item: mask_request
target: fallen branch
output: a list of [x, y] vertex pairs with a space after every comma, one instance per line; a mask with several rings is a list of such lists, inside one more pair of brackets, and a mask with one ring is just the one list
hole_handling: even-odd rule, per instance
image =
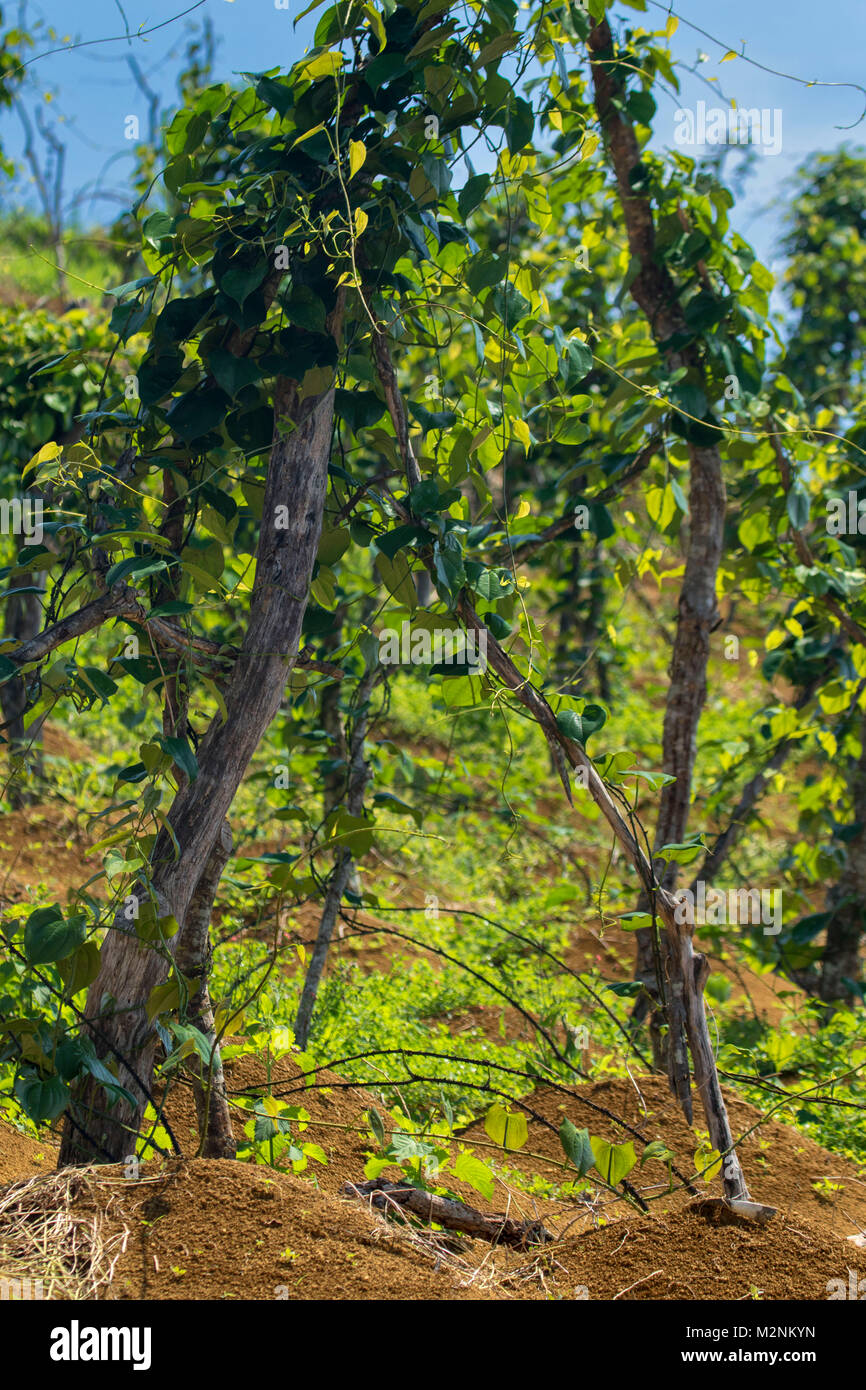
[[357, 1184], [345, 1183], [341, 1190], [343, 1195], [367, 1200], [378, 1209], [387, 1210], [396, 1206], [402, 1212], [410, 1212], [429, 1224], [434, 1223], [490, 1242], [522, 1249], [553, 1242], [555, 1238], [539, 1221], [517, 1221], [502, 1213], [486, 1215], [459, 1201], [435, 1195], [407, 1184], [376, 1179]]

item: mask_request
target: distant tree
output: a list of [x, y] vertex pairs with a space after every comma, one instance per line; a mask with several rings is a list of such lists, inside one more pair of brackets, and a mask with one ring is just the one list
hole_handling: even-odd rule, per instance
[[796, 172], [783, 250], [789, 258], [783, 282], [794, 316], [785, 355], [785, 371], [812, 407], [850, 406], [861, 396], [866, 358], [866, 155], [843, 147], [830, 153], [812, 155]]

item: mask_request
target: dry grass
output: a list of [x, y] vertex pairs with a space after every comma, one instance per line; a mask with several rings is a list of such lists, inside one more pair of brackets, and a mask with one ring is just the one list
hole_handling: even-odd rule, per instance
[[10, 1184], [0, 1190], [0, 1279], [19, 1282], [29, 1279], [31, 1295], [34, 1285], [43, 1299], [96, 1300], [111, 1281], [116, 1261], [125, 1248], [129, 1229], [107, 1218], [115, 1199], [93, 1201], [94, 1188], [126, 1182], [102, 1173], [97, 1178], [93, 1169], [68, 1169]]

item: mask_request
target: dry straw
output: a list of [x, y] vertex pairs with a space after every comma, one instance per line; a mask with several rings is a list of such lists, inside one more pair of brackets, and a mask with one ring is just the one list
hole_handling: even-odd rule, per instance
[[12, 1282], [13, 1298], [17, 1288], [30, 1281], [24, 1288], [40, 1290], [37, 1296], [46, 1299], [91, 1300], [100, 1298], [111, 1282], [115, 1264], [126, 1247], [129, 1230], [113, 1210], [120, 1192], [106, 1192], [106, 1188], [119, 1187], [126, 1180], [87, 1168], [63, 1170], [0, 1187], [0, 1279]]

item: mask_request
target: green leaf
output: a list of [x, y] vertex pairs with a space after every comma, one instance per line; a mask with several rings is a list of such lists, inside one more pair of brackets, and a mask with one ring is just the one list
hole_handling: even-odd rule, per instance
[[[378, 550], [392, 560], [399, 551], [413, 544], [422, 544], [429, 543], [432, 538], [431, 534], [421, 525], [406, 524], [397, 527], [376, 538]], [[368, 540], [362, 543], [370, 544]]]
[[307, 80], [314, 82], [327, 78], [334, 78], [343, 66], [344, 58], [342, 53], [332, 49], [301, 62], [296, 70], [296, 79], [301, 80]]
[[37, 910], [28, 917], [24, 932], [24, 950], [30, 965], [37, 965], [59, 961], [72, 954], [84, 942], [85, 928], [83, 916], [79, 915], [64, 919], [60, 906], [56, 903], [54, 906]]
[[368, 1111], [368, 1118], [370, 1126], [379, 1147], [383, 1149], [386, 1147], [386, 1136], [383, 1119], [379, 1112], [376, 1108], [371, 1106]]
[[176, 978], [172, 978], [164, 984], [157, 986], [150, 992], [145, 1008], [147, 1018], [151, 1023], [158, 1017], [177, 1008], [180, 1001], [179, 985]]
[[349, 140], [349, 179], [351, 180], [364, 164], [367, 154], [366, 147], [362, 141]]
[[640, 1165], [643, 1166], [645, 1162], [655, 1160], [662, 1162], [669, 1165], [675, 1157], [674, 1152], [665, 1145], [663, 1141], [657, 1140], [649, 1143], [643, 1151], [640, 1161]]
[[364, 816], [355, 816], [344, 810], [339, 810], [331, 814], [327, 821], [328, 837], [328, 845], [333, 848], [346, 847], [355, 859], [361, 859], [372, 848], [376, 823], [372, 818]]
[[556, 719], [557, 725], [561, 732], [574, 741], [583, 744], [583, 729], [580, 715], [572, 710], [565, 710], [557, 714]]
[[567, 1156], [578, 1172], [581, 1177], [585, 1177], [594, 1162], [594, 1153], [590, 1143], [590, 1139], [586, 1127], [578, 1130], [570, 1120], [564, 1119], [559, 1131], [560, 1142]]
[[512, 155], [519, 153], [532, 139], [534, 131], [534, 114], [531, 104], [522, 98], [514, 97], [511, 103], [511, 108], [504, 122], [504, 127], [509, 150]]
[[320, 607], [333, 611], [337, 606], [336, 577], [331, 569], [322, 563], [319, 568], [317, 576], [310, 585], [310, 592], [313, 599]]
[[363, 1170], [365, 1178], [369, 1180], [374, 1180], [379, 1177], [384, 1170], [393, 1164], [393, 1158], [390, 1156], [375, 1156], [367, 1160]]
[[628, 1174], [637, 1162], [632, 1140], [616, 1146], [601, 1138], [592, 1137], [590, 1141], [596, 1168], [603, 1180], [613, 1187], [617, 1186]]
[[607, 712], [600, 706], [593, 703], [584, 707], [581, 713], [571, 710], [560, 711], [555, 718], [559, 728], [565, 735], [583, 746], [592, 734], [599, 731], [604, 725], [607, 719]]
[[722, 1154], [707, 1141], [703, 1141], [695, 1153], [693, 1159], [696, 1172], [702, 1174], [704, 1181], [709, 1183], [718, 1175], [722, 1167]]
[[472, 258], [465, 273], [465, 281], [471, 293], [477, 297], [485, 289], [500, 282], [507, 276], [507, 264], [503, 258], [495, 256], [488, 252], [481, 252]]
[[352, 538], [349, 530], [339, 527], [330, 529], [326, 526], [322, 532], [317, 554], [317, 558], [320, 564], [330, 566], [340, 559], [350, 545]]
[[678, 843], [665, 844], [656, 852], [659, 857], [671, 862], [686, 865], [692, 862], [700, 855], [705, 852], [705, 847], [699, 839]]
[[88, 1050], [87, 1042], [82, 1037], [72, 1037], [67, 1039], [57, 1047], [55, 1055], [55, 1064], [58, 1075], [65, 1081], [70, 1081], [86, 1069]]
[[149, 616], [154, 618], [162, 616], [170, 616], [183, 615], [192, 611], [194, 605], [180, 600], [170, 600], [156, 606], [150, 610]]
[[186, 738], [176, 737], [160, 737], [158, 741], [165, 752], [171, 757], [173, 762], [186, 774], [191, 782], [196, 781], [199, 771], [196, 756]]
[[377, 92], [385, 84], [405, 74], [408, 70], [403, 54], [392, 52], [386, 52], [378, 55], [367, 65], [364, 71], [364, 77], [371, 90]]
[[152, 405], [169, 395], [183, 372], [184, 365], [183, 352], [173, 348], [168, 350], [164, 349], [149, 353], [140, 365], [138, 373], [138, 395], [142, 405]]
[[256, 1143], [262, 1143], [270, 1140], [277, 1136], [279, 1132], [273, 1119], [265, 1114], [257, 1113], [254, 1125], [254, 1139]]
[[508, 637], [513, 632], [512, 625], [503, 617], [497, 613], [490, 613], [485, 616], [484, 621], [492, 634], [497, 640], [501, 641]]
[[428, 478], [423, 480], [412, 488], [409, 497], [411, 510], [417, 516], [422, 516], [427, 513], [439, 510], [440, 491], [436, 479]]
[[564, 346], [560, 360], [560, 372], [566, 389], [573, 392], [592, 369], [593, 361], [592, 353], [588, 344], [578, 339], [571, 339]]
[[57, 1074], [43, 1081], [37, 1076], [21, 1073], [16, 1079], [14, 1087], [15, 1094], [29, 1118], [39, 1125], [55, 1120], [65, 1110], [70, 1098], [70, 1089]]
[[456, 423], [457, 415], [453, 410], [431, 411], [419, 404], [409, 402], [410, 413], [425, 432], [429, 430], [448, 430]]
[[639, 994], [643, 988], [642, 982], [631, 980], [612, 984], [605, 986], [604, 991], [613, 993], [619, 997], [631, 998]]
[[150, 575], [167, 569], [167, 564], [165, 560], [147, 556], [143, 557], [132, 556], [111, 566], [107, 572], [105, 578], [106, 586], [110, 588], [121, 581], [131, 577], [142, 579]]
[[607, 507], [601, 503], [592, 503], [589, 508], [589, 516], [590, 528], [597, 539], [601, 541], [607, 539], [615, 533], [615, 525], [612, 517]]
[[257, 383], [262, 377], [258, 366], [247, 358], [238, 356], [221, 348], [215, 348], [209, 353], [208, 364], [218, 384], [233, 399], [243, 388]]
[[328, 1160], [325, 1152], [321, 1146], [309, 1140], [302, 1145], [302, 1151], [305, 1156], [314, 1160], [322, 1164], [327, 1164]]
[[136, 934], [139, 939], [145, 942], [165, 941], [177, 933], [180, 928], [175, 916], [169, 915], [157, 918], [155, 906], [149, 899], [140, 904], [138, 917], [136, 921]]
[[512, 282], [507, 281], [494, 287], [489, 299], [489, 303], [497, 315], [508, 328], [513, 327], [528, 314], [531, 306], [529, 301], [520, 293]]
[[70, 998], [88, 987], [98, 975], [101, 962], [101, 951], [96, 941], [86, 941], [71, 955], [58, 961], [58, 970], [64, 982], [67, 994]]
[[485, 1130], [493, 1142], [501, 1145], [506, 1149], [512, 1151], [520, 1149], [528, 1140], [528, 1129], [526, 1117], [522, 1113], [508, 1111], [500, 1102], [496, 1102], [486, 1114], [484, 1122]]
[[454, 532], [448, 532], [441, 541], [437, 541], [434, 546], [434, 563], [438, 583], [454, 600], [466, 581], [462, 547], [458, 538]]
[[652, 916], [646, 912], [634, 911], [622, 915], [619, 920], [622, 929], [628, 931], [635, 931], [647, 928], [652, 925]]
[[226, 418], [226, 431], [231, 439], [249, 457], [269, 450], [272, 444], [274, 427], [273, 410], [265, 406], [260, 406], [253, 409], [233, 413]]
[[276, 110], [281, 117], [286, 115], [294, 104], [294, 94], [291, 85], [285, 81], [280, 81], [266, 77], [261, 77], [256, 84], [255, 91], [259, 99], [266, 105]]
[[398, 603], [413, 610], [417, 607], [417, 594], [407, 559], [402, 553], [398, 553], [393, 560], [381, 553], [376, 556], [375, 566], [386, 587]]
[[285, 302], [285, 310], [289, 322], [312, 332], [321, 332], [325, 329], [326, 311], [323, 301], [307, 286], [302, 285], [295, 289]]
[[143, 224], [142, 230], [145, 238], [154, 244], [158, 243], [161, 239], [171, 234], [174, 226], [174, 219], [164, 212], [158, 211], [150, 215]]
[[808, 522], [810, 513], [810, 496], [798, 481], [789, 491], [786, 500], [786, 510], [792, 526], [797, 531], [803, 530]]
[[335, 394], [334, 408], [336, 417], [345, 422], [352, 431], [356, 432], [360, 429], [372, 427], [386, 411], [386, 405], [374, 391], [370, 390], [336, 388]]
[[183, 442], [190, 443], [219, 427], [225, 417], [228, 401], [224, 392], [216, 387], [204, 387], [177, 399], [167, 414], [168, 422]]
[[242, 307], [252, 292], [260, 286], [268, 273], [269, 265], [263, 257], [247, 266], [232, 264], [218, 282], [220, 290]]
[[632, 119], [643, 125], [649, 125], [656, 110], [656, 103], [650, 92], [639, 89], [630, 93], [627, 100], [627, 110]]
[[464, 1181], [488, 1200], [492, 1200], [494, 1193], [494, 1181], [493, 1176], [489, 1168], [472, 1154], [462, 1151], [454, 1162], [454, 1173], [459, 1180]]
[[491, 184], [490, 176], [486, 174], [481, 174], [470, 177], [458, 195], [458, 211], [461, 218], [465, 221], [473, 210], [483, 201]]

